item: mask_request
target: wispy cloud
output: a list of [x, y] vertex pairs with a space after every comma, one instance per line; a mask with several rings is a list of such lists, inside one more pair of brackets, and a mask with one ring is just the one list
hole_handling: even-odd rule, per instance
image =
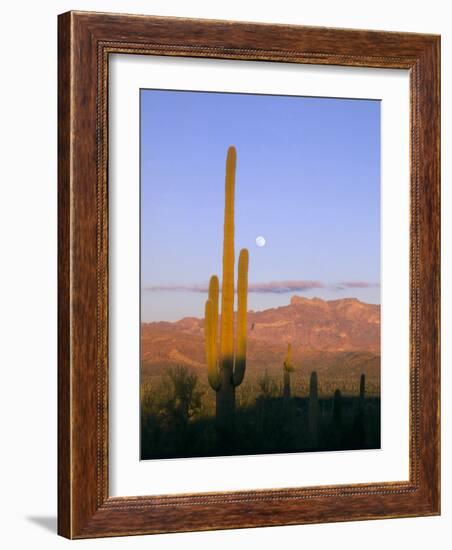
[[262, 293], [273, 293], [278, 294], [294, 292], [302, 292], [317, 289], [325, 288], [325, 285], [321, 281], [298, 280], [289, 280], [285, 281], [273, 281], [265, 283], [253, 283], [249, 285], [249, 292]]
[[197, 292], [204, 293], [208, 291], [208, 284], [191, 284], [193, 285], [187, 284], [183, 285], [177, 284], [170, 284], [168, 285], [153, 285], [144, 287], [144, 290], [153, 292], [164, 291], [174, 291], [193, 292]]
[[[326, 284], [320, 281], [302, 280], [288, 280], [284, 281], [274, 281], [258, 283], [251, 283], [248, 288], [249, 292], [254, 293], [280, 294], [296, 292], [304, 292], [319, 289], [326, 289], [336, 291], [348, 289], [362, 289], [379, 287], [379, 283], [375, 283], [362, 281], [348, 281], [331, 284]], [[175, 284], [146, 286], [143, 290], [152, 292], [165, 291], [173, 291], [190, 292], [207, 293], [209, 284], [205, 284]]]
[[343, 282], [340, 282], [332, 287], [337, 290], [352, 289], [376, 288], [380, 286], [380, 283], [361, 281], [347, 281]]

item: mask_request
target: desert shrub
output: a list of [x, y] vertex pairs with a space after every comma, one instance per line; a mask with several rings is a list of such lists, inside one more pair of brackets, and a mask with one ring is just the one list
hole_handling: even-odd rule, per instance
[[257, 385], [260, 391], [260, 395], [257, 397], [269, 398], [278, 396], [280, 392], [280, 388], [273, 378], [269, 376], [267, 369], [261, 376], [257, 378]]
[[157, 391], [157, 414], [164, 423], [170, 426], [174, 424], [179, 425], [185, 425], [193, 418], [201, 413], [202, 409], [202, 392], [198, 386], [198, 377], [195, 373], [191, 373], [186, 367], [177, 366], [169, 369], [165, 374], [162, 379], [160, 391]]

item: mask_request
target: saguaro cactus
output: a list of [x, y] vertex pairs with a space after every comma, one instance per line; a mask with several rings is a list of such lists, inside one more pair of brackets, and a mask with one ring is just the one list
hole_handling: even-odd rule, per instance
[[286, 357], [283, 366], [283, 398], [287, 400], [291, 398], [291, 383], [290, 376], [294, 369], [292, 363], [291, 356], [292, 358], [292, 347], [291, 343], [288, 343]]
[[340, 390], [336, 389], [334, 394], [333, 403], [333, 423], [336, 430], [340, 431], [342, 422], [342, 395]]
[[227, 446], [231, 442], [234, 427], [235, 389], [243, 381], [246, 367], [248, 270], [249, 256], [247, 249], [242, 249], [239, 255], [238, 268], [236, 342], [234, 340], [234, 218], [234, 205], [236, 154], [235, 148], [231, 146], [228, 150], [226, 164], [223, 257], [223, 268], [221, 306], [220, 339], [219, 346], [217, 342], [219, 307], [219, 283], [217, 275], [213, 275], [210, 280], [208, 298], [205, 305], [205, 341], [209, 383], [216, 392], [216, 414], [219, 443]]
[[309, 399], [308, 420], [309, 428], [310, 444], [312, 448], [318, 446], [319, 418], [318, 384], [317, 374], [315, 371], [311, 373], [310, 380]]
[[355, 445], [358, 447], [365, 445], [365, 438], [366, 434], [365, 425], [366, 425], [365, 418], [365, 374], [361, 374], [360, 379], [359, 399], [355, 408], [355, 414], [353, 430], [353, 434], [356, 442]]
[[360, 381], [360, 404], [362, 407], [365, 397], [365, 374], [361, 374]]
[[341, 448], [344, 442], [344, 438], [342, 422], [342, 395], [340, 390], [336, 388], [333, 399], [332, 424], [332, 444], [337, 448]]

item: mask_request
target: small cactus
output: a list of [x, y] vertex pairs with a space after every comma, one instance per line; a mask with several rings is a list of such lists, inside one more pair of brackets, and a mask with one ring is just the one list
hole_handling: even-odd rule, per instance
[[360, 381], [360, 401], [361, 405], [364, 401], [365, 397], [365, 374], [361, 374]]
[[291, 359], [292, 355], [292, 347], [291, 343], [288, 343], [286, 356], [285, 360], [283, 364], [283, 399], [290, 399], [291, 395], [291, 384], [290, 375], [294, 370]]
[[334, 447], [338, 449], [342, 448], [343, 443], [343, 439], [342, 412], [342, 395], [340, 390], [336, 388], [333, 399], [332, 423], [331, 442]]
[[311, 373], [310, 379], [309, 398], [308, 421], [309, 429], [310, 445], [314, 448], [318, 446], [319, 420], [319, 412], [318, 389], [318, 383], [317, 374], [315, 371]]
[[361, 374], [360, 379], [359, 399], [355, 408], [355, 414], [354, 418], [353, 431], [355, 439], [360, 445], [364, 444], [366, 435], [365, 424], [365, 374]]
[[333, 423], [336, 430], [340, 432], [342, 423], [342, 395], [340, 390], [336, 389], [333, 400]]

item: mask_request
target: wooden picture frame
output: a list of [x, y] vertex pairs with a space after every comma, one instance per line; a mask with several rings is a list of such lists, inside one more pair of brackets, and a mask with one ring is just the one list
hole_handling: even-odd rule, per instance
[[[82, 538], [156, 533], [435, 515], [440, 514], [440, 341], [440, 38], [434, 35], [248, 23], [81, 12], [69, 12], [59, 16], [58, 125], [58, 286], [59, 300], [58, 329], [58, 533], [69, 538]], [[409, 69], [410, 76], [411, 140], [410, 267], [410, 429], [409, 481], [230, 492], [139, 497], [110, 497], [108, 489], [108, 114], [108, 61], [111, 53], [197, 57], [348, 66]]]

